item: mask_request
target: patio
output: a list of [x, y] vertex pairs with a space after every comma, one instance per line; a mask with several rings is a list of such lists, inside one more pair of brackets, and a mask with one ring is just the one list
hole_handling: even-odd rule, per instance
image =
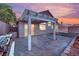
[[[18, 22], [18, 31], [20, 35], [19, 37], [27, 37], [28, 36], [28, 49], [30, 51], [32, 50], [32, 45], [31, 42], [32, 42], [32, 30], [33, 28], [31, 28], [33, 23], [34, 24], [36, 28], [34, 29], [34, 33], [41, 32], [41, 31], [39, 31], [39, 25], [40, 23], [45, 23], [46, 27], [48, 27], [48, 22], [50, 22], [51, 23], [51, 27], [50, 28], [52, 28], [53, 27], [52, 32], [51, 33], [53, 32], [53, 34], [52, 33], [53, 37], [52, 38], [53, 38], [53, 40], [56, 40], [56, 24], [57, 24], [57, 18], [54, 17], [53, 16], [51, 16], [52, 14], [49, 11], [47, 11], [44, 13], [44, 12], [36, 12], [31, 10], [25, 9], [22, 15], [21, 14], [20, 21]], [[27, 32], [25, 32], [26, 29], [24, 29], [25, 27], [26, 23], [28, 26], [27, 26]], [[27, 36], [25, 36], [25, 33], [27, 33]], [[48, 32], [46, 30], [47, 28], [44, 31]], [[43, 35], [44, 33], [42, 32]], [[47, 22], [47, 25], [46, 25]], [[47, 30], [50, 31], [50, 30]], [[37, 29], [35, 30], [35, 29]]]
[[14, 55], [17, 56], [57, 56], [61, 55], [61, 54], [65, 48], [66, 48], [73, 38], [74, 37], [66, 37], [58, 35], [57, 36], [57, 40], [53, 40], [52, 37], [53, 37], [52, 34], [46, 34], [44, 35], [33, 36], [32, 39], [32, 50], [30, 51], [28, 51], [28, 38], [20, 38], [16, 39], [15, 44]]

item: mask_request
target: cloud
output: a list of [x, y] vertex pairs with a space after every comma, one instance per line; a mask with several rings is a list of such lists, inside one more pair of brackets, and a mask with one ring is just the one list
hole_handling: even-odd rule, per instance
[[74, 17], [77, 18], [75, 17], [79, 18], [78, 16], [79, 14], [79, 4], [74, 4], [60, 3], [46, 3], [40, 4], [42, 3], [35, 3], [37, 4], [33, 3], [19, 3], [21, 4], [18, 3], [16, 4], [8, 4], [12, 6], [14, 11], [17, 13], [22, 14], [22, 13], [24, 9], [28, 9], [38, 12], [43, 11], [48, 9], [54, 16], [59, 18], [60, 17], [69, 18], [70, 16], [70, 18]]
[[[55, 17], [61, 17], [71, 14], [76, 12], [74, 11], [73, 10], [73, 9], [70, 4], [29, 4], [30, 8], [31, 9], [38, 12], [45, 10], [49, 10]], [[26, 5], [27, 5], [27, 4], [26, 3]]]
[[63, 22], [65, 24], [79, 24], [79, 18], [59, 18], [59, 23]]

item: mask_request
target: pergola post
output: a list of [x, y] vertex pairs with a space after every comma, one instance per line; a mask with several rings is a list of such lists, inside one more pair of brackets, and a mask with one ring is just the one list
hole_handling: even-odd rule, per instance
[[28, 51], [31, 51], [31, 17], [29, 15], [28, 20]]
[[48, 31], [48, 22], [46, 22], [46, 31]]
[[54, 23], [53, 26], [54, 30], [53, 31], [53, 40], [56, 40], [56, 23]]

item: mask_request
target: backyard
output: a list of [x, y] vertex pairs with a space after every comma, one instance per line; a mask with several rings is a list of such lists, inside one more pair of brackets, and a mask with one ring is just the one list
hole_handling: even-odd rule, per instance
[[60, 56], [61, 54], [61, 52], [62, 54], [64, 50], [72, 40], [74, 38], [72, 37], [68, 37], [57, 35], [57, 39], [55, 40], [53, 40], [53, 38], [52, 34], [44, 34], [46, 35], [42, 35], [34, 36], [32, 38], [32, 50], [30, 51], [28, 51], [28, 44], [27, 44], [28, 42], [27, 38], [19, 38], [15, 40], [15, 44], [14, 53], [15, 56]]

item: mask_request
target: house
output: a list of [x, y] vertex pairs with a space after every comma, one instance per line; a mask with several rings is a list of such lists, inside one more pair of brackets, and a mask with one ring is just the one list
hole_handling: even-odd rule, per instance
[[[53, 33], [53, 23], [49, 21], [47, 22], [48, 21], [44, 21], [37, 19], [39, 20], [32, 21], [31, 29], [32, 33], [32, 35], [38, 35], [42, 34]], [[23, 20], [20, 20], [18, 23], [18, 27], [19, 37], [27, 37], [28, 35], [28, 25], [27, 21]], [[46, 18], [48, 17], [53, 18], [55, 17], [48, 11], [50, 10], [46, 10], [38, 13], [39, 14], [44, 14], [45, 16], [43, 17], [47, 17]], [[53, 21], [57, 22], [57, 19], [53, 19]], [[33, 14], [33, 11], [30, 11], [31, 14]], [[41, 17], [42, 17], [42, 15], [38, 15]], [[26, 17], [26, 19], [27, 19], [27, 18]]]
[[39, 12], [40, 13], [32, 11], [27, 9], [25, 9], [18, 23], [18, 27], [19, 37], [28, 37], [28, 50], [31, 51], [31, 48], [32, 44], [31, 43], [32, 39], [32, 35], [38, 35], [50, 33], [54, 33], [53, 34], [52, 36], [54, 37], [52, 37], [54, 41], [55, 39], [56, 41], [56, 26], [55, 26], [57, 21], [55, 20], [58, 20], [54, 17], [52, 15], [47, 9], [47, 11]]

